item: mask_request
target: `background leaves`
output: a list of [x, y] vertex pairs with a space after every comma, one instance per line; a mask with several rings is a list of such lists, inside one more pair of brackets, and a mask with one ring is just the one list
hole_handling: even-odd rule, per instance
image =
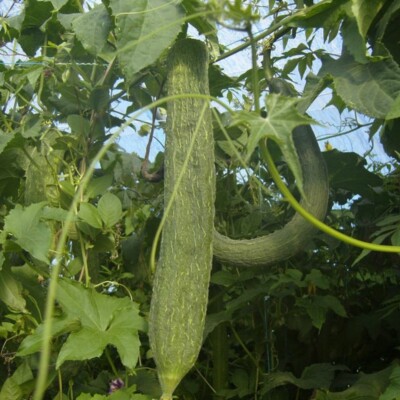
[[[278, 193], [257, 147], [261, 139], [268, 138], [281, 175], [292, 192], [298, 197], [301, 174], [291, 136], [294, 127], [314, 122], [302, 113], [311, 103], [313, 112], [326, 107], [331, 134], [347, 135], [352, 144], [354, 131], [381, 138], [390, 160], [371, 162], [370, 153], [341, 152], [329, 137], [324, 156], [329, 171], [331, 209], [325, 222], [346, 234], [369, 241], [399, 244], [399, 139], [399, 5], [389, 0], [253, 1], [245, 5], [230, 1], [109, 0], [95, 3], [64, 0], [17, 2], [2, 0], [0, 34], [0, 398], [11, 400], [30, 398], [37, 384], [47, 297], [57, 254], [60, 258], [59, 281], [52, 324], [52, 350], [45, 398], [149, 400], [161, 396], [146, 332], [153, 273], [149, 266], [150, 250], [163, 213], [163, 182], [150, 183], [140, 175], [150, 131], [154, 136], [148, 170], [155, 171], [163, 166], [164, 119], [154, 119], [151, 111], [132, 121], [133, 115], [165, 94], [165, 55], [176, 38], [199, 35], [207, 44], [210, 55], [210, 92], [235, 110], [234, 125], [231, 114], [214, 109], [221, 118], [221, 127], [214, 121], [216, 160], [216, 226], [236, 238], [248, 238], [269, 233], [285, 225], [294, 213]], [[399, 389], [397, 360], [400, 334], [398, 256], [359, 251], [321, 234], [316, 236], [303, 252], [268, 269], [242, 270], [215, 263], [210, 288], [209, 308], [202, 352], [195, 367], [176, 391], [179, 399], [218, 400], [236, 398], [305, 399], [396, 398]], [[65, 246], [55, 254], [71, 203], [97, 153], [107, 142], [109, 146], [74, 208]], [[241, 61], [250, 59], [248, 30], [251, 26], [256, 45], [257, 62], [241, 72]], [[270, 94], [271, 80], [284, 82], [296, 99]], [[256, 88], [266, 100], [260, 116], [253, 112]], [[107, 141], [126, 121], [121, 140]], [[233, 147], [246, 158], [246, 169], [240, 164]], [[223, 63], [227, 58], [235, 68], [235, 75]], [[125, 385], [112, 393], [117, 378]], [[261, 191], [256, 179], [268, 190]]]

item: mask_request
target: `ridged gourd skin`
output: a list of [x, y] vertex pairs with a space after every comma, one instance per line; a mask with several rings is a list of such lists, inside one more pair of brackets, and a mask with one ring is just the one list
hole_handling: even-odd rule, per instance
[[[280, 229], [266, 235], [252, 239], [238, 240], [230, 238], [215, 231], [213, 251], [215, 257], [219, 262], [238, 267], [265, 267], [287, 259], [304, 250], [317, 231], [315, 227], [300, 215], [296, 213], [288, 223]], [[329, 184], [328, 173], [324, 161], [313, 132], [311, 126], [301, 126], [294, 129], [293, 137], [302, 169], [304, 183], [303, 187], [306, 198], [300, 201], [301, 205], [318, 219], [325, 220], [329, 198]]]
[[[159, 258], [154, 279], [149, 319], [149, 332], [150, 344], [157, 368], [157, 372], [163, 393], [161, 399], [169, 400], [180, 381], [193, 366], [198, 356], [201, 347], [208, 299], [208, 292], [212, 260], [212, 249], [214, 218], [215, 184], [214, 157], [214, 144], [210, 109], [207, 100], [189, 97], [168, 102], [165, 153], [164, 210], [167, 206], [175, 189], [177, 192], [163, 227]], [[193, 39], [183, 39], [174, 44], [168, 57], [167, 95], [192, 94], [209, 95], [208, 78], [208, 53], [204, 43]], [[205, 104], [208, 108], [203, 114], [193, 149], [181, 181], [177, 187], [177, 180], [187, 156], [190, 145]]]

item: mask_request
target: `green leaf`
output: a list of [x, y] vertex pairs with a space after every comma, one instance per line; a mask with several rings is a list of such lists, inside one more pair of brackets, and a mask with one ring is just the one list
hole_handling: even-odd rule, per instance
[[100, 229], [102, 228], [102, 220], [100, 215], [96, 207], [93, 205], [89, 203], [80, 203], [80, 208], [78, 214], [78, 218], [79, 218], [91, 226], [95, 228]]
[[102, 395], [98, 394], [95, 394], [93, 397], [91, 394], [87, 393], [83, 393], [78, 396], [77, 400], [104, 400], [109, 399], [109, 396]]
[[96, 178], [91, 179], [88, 185], [85, 195], [87, 198], [91, 199], [106, 192], [112, 185], [113, 177], [111, 174], [109, 174]]
[[113, 194], [108, 192], [101, 197], [98, 203], [98, 210], [99, 214], [105, 225], [105, 226], [110, 228], [116, 224], [122, 217], [123, 213], [122, 210], [122, 206], [121, 202], [118, 197]]
[[70, 334], [61, 349], [58, 355], [56, 367], [58, 369], [65, 360], [85, 360], [100, 357], [104, 350], [108, 342], [107, 338], [103, 335], [98, 335], [98, 329], [89, 327], [85, 327], [77, 332]]
[[366, 197], [373, 197], [374, 193], [371, 188], [382, 186], [382, 179], [378, 176], [367, 170], [365, 166], [366, 161], [356, 153], [348, 152], [340, 152], [336, 150], [332, 150], [328, 152], [324, 152], [324, 158], [327, 165], [330, 179], [330, 187], [337, 189], [343, 189], [347, 190], [353, 194], [359, 194]]
[[313, 326], [320, 330], [325, 322], [327, 313], [330, 310], [334, 312], [338, 315], [342, 317], [347, 317], [346, 311], [343, 306], [337, 298], [331, 295], [324, 296], [314, 296], [310, 298], [306, 299], [297, 299], [297, 305], [304, 308], [311, 319]]
[[302, 191], [303, 183], [302, 170], [298, 158], [292, 135], [293, 129], [299, 126], [313, 123], [312, 119], [299, 113], [296, 107], [300, 99], [288, 97], [273, 93], [266, 97], [266, 107], [268, 111], [268, 117], [264, 118], [255, 113], [244, 111], [238, 113], [234, 116], [234, 120], [237, 124], [244, 123], [248, 125], [250, 129], [250, 133], [247, 145], [247, 153], [246, 162], [248, 160], [258, 144], [260, 140], [268, 138], [276, 142], [280, 148], [298, 184], [298, 186]]
[[100, 54], [105, 45], [109, 34], [111, 23], [106, 7], [102, 4], [99, 4], [89, 11], [74, 19], [72, 25], [77, 37], [87, 51], [96, 56]]
[[137, 72], [154, 62], [160, 55], [172, 42], [180, 31], [183, 14], [180, 5], [180, 1], [174, 0], [170, 1], [158, 0], [138, 0], [133, 2], [130, 0], [110, 0], [110, 6], [115, 19], [117, 39], [118, 58], [123, 70], [125, 76], [128, 81], [132, 80]]
[[110, 102], [110, 97], [109, 88], [106, 86], [96, 86], [91, 92], [89, 98], [89, 106], [96, 111], [100, 113], [104, 111]]
[[313, 284], [317, 287], [321, 289], [329, 289], [330, 283], [329, 284], [329, 279], [324, 275], [323, 275], [321, 271], [316, 269], [312, 269], [310, 273], [306, 275], [305, 279], [305, 282]]
[[326, 314], [327, 310], [319, 304], [315, 302], [306, 305], [306, 310], [312, 322], [312, 325], [319, 330], [321, 329], [326, 319]]
[[41, 134], [41, 130], [43, 121], [42, 115], [38, 115], [34, 114], [36, 115], [29, 115], [28, 117], [24, 118], [21, 130], [21, 133], [24, 138], [32, 138], [37, 137]]
[[26, 302], [22, 294], [22, 286], [12, 275], [7, 269], [4, 268], [0, 270], [0, 300], [4, 302], [11, 310], [22, 312], [26, 312]]
[[399, 117], [400, 111], [400, 93], [395, 99], [386, 117], [388, 119], [394, 119]]
[[71, 333], [61, 349], [57, 361], [57, 369], [65, 360], [83, 360], [93, 358], [101, 355], [107, 345], [112, 345], [116, 347], [122, 362], [127, 368], [134, 368], [138, 359], [140, 342], [138, 336], [138, 330], [145, 330], [144, 320], [139, 316], [138, 306], [127, 298], [115, 298], [98, 293], [93, 289], [88, 289], [77, 283], [70, 281], [60, 280], [57, 292], [57, 299], [69, 318], [78, 319], [82, 327], [79, 331]]
[[50, 0], [55, 10], [58, 10], [62, 8], [68, 1], [69, 0]]
[[393, 370], [389, 378], [390, 379], [390, 383], [389, 385], [384, 392], [379, 398], [379, 400], [390, 400], [397, 399], [400, 392], [400, 366], [394, 366]]
[[352, 11], [356, 19], [359, 31], [363, 38], [365, 38], [370, 27], [373, 21], [384, 4], [386, 0], [352, 0]]
[[[385, 369], [375, 373], [367, 374], [361, 373], [359, 374], [360, 378], [349, 388], [341, 392], [328, 392], [325, 390], [316, 392], [315, 400], [347, 400], [352, 399], [373, 400], [380, 399], [382, 394], [388, 386], [388, 382], [394, 369], [399, 367], [395, 364]], [[389, 399], [392, 400], [396, 400], [398, 394], [397, 392], [396, 397]]]
[[326, 363], [322, 363], [318, 364], [313, 364], [305, 368], [300, 378], [296, 378], [291, 372], [275, 372], [267, 374], [263, 391], [263, 393], [267, 393], [277, 387], [288, 384], [292, 384], [302, 389], [329, 388], [334, 378], [336, 371], [343, 371], [348, 369], [346, 367], [339, 365], [334, 365]]
[[68, 125], [70, 126], [71, 130], [72, 133], [79, 136], [79, 135], [88, 136], [90, 131], [90, 122], [86, 119], [79, 115], [69, 115], [67, 118]]
[[0, 155], [6, 147], [9, 142], [13, 139], [14, 136], [12, 134], [8, 134], [4, 133], [0, 128]]
[[337, 60], [330, 59], [324, 62], [319, 74], [321, 76], [328, 74], [333, 78], [334, 87], [338, 95], [341, 97], [348, 107], [372, 117], [384, 119], [400, 117], [400, 107], [395, 108], [400, 92], [400, 68], [397, 63], [391, 59], [387, 58], [383, 60], [372, 60], [367, 63], [359, 63], [349, 56], [343, 56]]
[[[25, 356], [41, 351], [43, 330], [44, 326], [45, 325], [41, 324], [37, 328], [35, 332], [24, 339], [18, 349], [17, 355], [21, 357]], [[64, 316], [53, 320], [51, 328], [51, 333], [52, 337], [56, 337], [69, 332], [74, 331], [79, 329], [81, 325], [78, 319], [72, 319]]]
[[343, 43], [345, 47], [348, 52], [357, 62], [364, 63], [368, 60], [367, 57], [367, 50], [366, 43], [364, 39], [361, 35], [358, 29], [357, 23], [355, 18], [346, 18], [343, 22], [341, 31], [343, 39]]
[[21, 387], [15, 381], [12, 377], [9, 377], [4, 383], [1, 389], [0, 394], [0, 399], [3, 400], [22, 400], [23, 398], [23, 393]]
[[33, 381], [33, 375], [27, 361], [21, 364], [15, 371], [12, 376], [7, 379], [1, 389], [0, 394], [0, 400], [19, 400], [26, 399], [30, 397], [30, 390], [29, 386], [24, 387], [24, 384]]
[[343, 16], [343, 9], [347, 4], [348, 0], [325, 0], [308, 7], [303, 8], [295, 12], [292, 17], [288, 18], [287, 26], [310, 28], [324, 28], [324, 39], [332, 40], [337, 35]]
[[51, 245], [52, 235], [51, 231], [47, 224], [40, 221], [42, 214], [42, 210], [46, 202], [32, 204], [25, 208], [18, 204], [9, 214], [5, 219], [5, 231], [14, 237], [18, 245], [28, 252], [34, 257], [39, 260], [47, 263], [49, 260], [47, 255]]
[[45, 219], [62, 222], [66, 221], [68, 215], [68, 211], [64, 209], [60, 208], [52, 207], [44, 207], [43, 210], [42, 214], [42, 218]]
[[337, 297], [336, 297], [332, 295], [328, 295], [324, 296], [317, 296], [314, 298], [315, 302], [328, 309], [330, 309], [338, 315], [342, 317], [347, 317], [347, 313], [342, 304]]

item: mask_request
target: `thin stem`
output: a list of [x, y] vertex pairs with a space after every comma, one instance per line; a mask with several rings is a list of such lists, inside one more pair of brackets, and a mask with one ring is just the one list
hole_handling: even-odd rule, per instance
[[257, 369], [258, 367], [258, 365], [256, 360], [244, 343], [241, 339], [237, 332], [231, 323], [231, 329], [235, 337], [235, 338], [248, 356], [254, 364]]
[[248, 33], [251, 45], [252, 67], [253, 94], [254, 98], [254, 104], [256, 113], [259, 114], [260, 112], [260, 94], [258, 76], [257, 52], [257, 40], [256, 42], [252, 33], [252, 28], [250, 23], [247, 28], [247, 33]]
[[59, 400], [63, 400], [63, 395], [62, 382], [62, 378], [61, 369], [59, 369], [58, 372], [58, 377], [59, 393]]
[[334, 229], [325, 224], [316, 218], [302, 207], [290, 192], [282, 180], [276, 168], [272, 158], [269, 152], [265, 141], [260, 141], [260, 146], [262, 154], [267, 163], [268, 168], [275, 183], [286, 199], [294, 209], [308, 221], [317, 228], [331, 236], [337, 239], [356, 247], [368, 250], [374, 251], [394, 253], [400, 253], [400, 246], [382, 245], [363, 241], [353, 238]]
[[119, 377], [119, 374], [117, 370], [109, 352], [108, 346], [107, 348], [106, 346], [105, 353], [108, 362], [110, 365], [111, 369], [113, 373], [116, 377]]

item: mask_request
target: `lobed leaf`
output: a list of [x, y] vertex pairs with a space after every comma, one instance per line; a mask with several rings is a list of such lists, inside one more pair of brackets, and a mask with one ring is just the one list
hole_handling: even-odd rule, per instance
[[248, 160], [260, 141], [264, 139], [271, 139], [278, 144], [298, 184], [300, 191], [302, 191], [303, 185], [303, 180], [302, 171], [293, 139], [292, 134], [293, 129], [299, 126], [313, 123], [312, 119], [299, 113], [297, 109], [299, 99], [284, 96], [273, 93], [266, 97], [266, 107], [269, 115], [265, 118], [253, 112], [241, 111], [234, 116], [234, 123], [239, 124], [241, 123], [249, 126], [250, 132], [247, 144], [247, 153], [245, 161], [249, 161]]
[[111, 20], [106, 8], [102, 3], [87, 12], [82, 14], [73, 20], [72, 25], [77, 37], [87, 51], [96, 56], [100, 54], [105, 47], [111, 24]]
[[333, 78], [334, 87], [339, 96], [341, 97], [348, 107], [372, 117], [384, 119], [391, 119], [400, 117], [400, 107], [398, 107], [400, 95], [400, 66], [390, 58], [383, 59], [378, 60], [374, 59], [366, 63], [360, 63], [348, 56], [343, 56], [337, 60], [330, 59], [325, 61], [319, 73], [320, 76], [329, 75]]
[[42, 212], [45, 202], [32, 204], [25, 208], [18, 204], [5, 218], [5, 231], [13, 236], [16, 242], [20, 247], [29, 252], [32, 256], [41, 261], [48, 262], [48, 252], [51, 245], [52, 235], [51, 230], [48, 225], [41, 221]]
[[57, 369], [65, 360], [83, 360], [100, 356], [107, 345], [115, 345], [124, 365], [129, 368], [134, 368], [138, 359], [140, 342], [138, 336], [138, 330], [146, 330], [143, 319], [139, 315], [138, 306], [127, 298], [115, 298], [98, 293], [93, 289], [88, 289], [72, 281], [60, 280], [56, 298], [69, 317], [80, 321], [82, 328], [70, 334], [68, 339], [62, 347], [57, 360]]

